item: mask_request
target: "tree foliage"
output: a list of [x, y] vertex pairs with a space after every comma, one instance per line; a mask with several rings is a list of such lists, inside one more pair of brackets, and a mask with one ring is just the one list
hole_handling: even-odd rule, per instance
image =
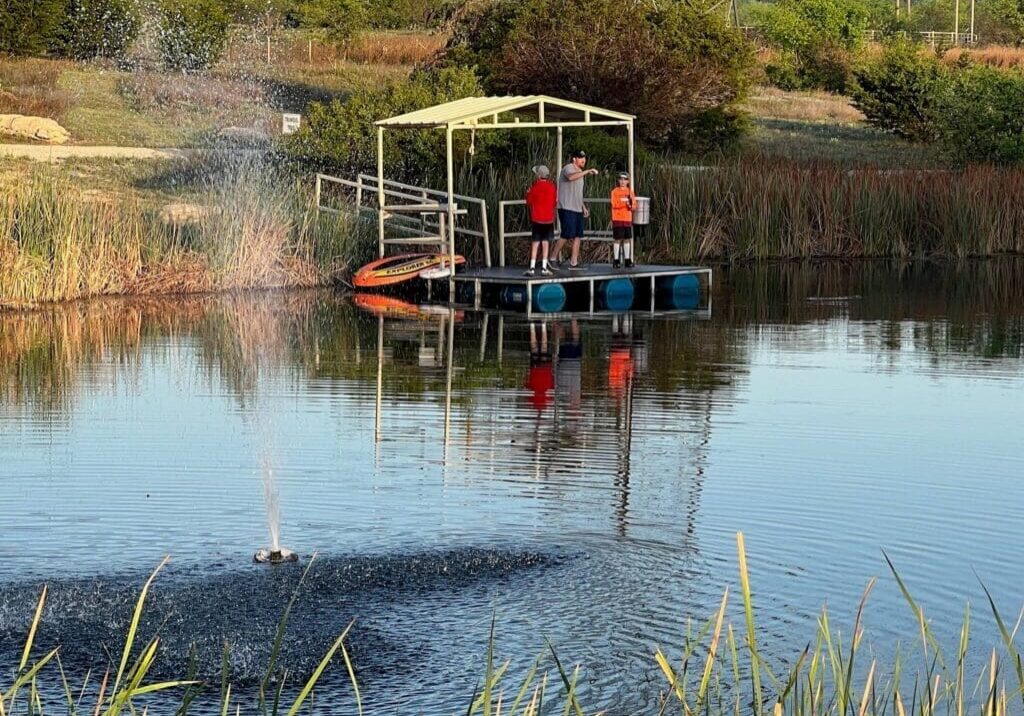
[[39, 54], [49, 48], [55, 40], [57, 31], [63, 21], [65, 12], [65, 0], [0, 0], [0, 53], [19, 55]]
[[547, 94], [636, 114], [641, 137], [654, 144], [677, 145], [734, 135], [740, 117], [736, 104], [747, 88], [753, 59], [752, 49], [737, 29], [730, 27], [723, 14], [699, 3], [655, 3], [644, 0], [497, 0], [472, 3], [457, 16], [444, 62], [476, 66], [488, 92], [519, 94]]
[[336, 43], [343, 43], [348, 41], [358, 32], [366, 26], [367, 16], [366, 7], [363, 0], [299, 0], [292, 13], [295, 22], [301, 27], [320, 32], [327, 39]]
[[[352, 173], [363, 171], [376, 172], [376, 120], [456, 99], [483, 94], [479, 83], [472, 70], [460, 68], [415, 71], [408, 80], [389, 86], [357, 90], [344, 101], [334, 100], [329, 103], [313, 103], [308, 107], [306, 120], [300, 131], [282, 139], [283, 149], [288, 156], [305, 164]], [[445, 134], [434, 130], [404, 130], [385, 133], [385, 163], [388, 176], [395, 178], [410, 178], [420, 181], [435, 176], [444, 169]], [[503, 141], [499, 132], [490, 131], [473, 137], [467, 131], [455, 134], [457, 155], [466, 157], [472, 142], [477, 153], [485, 153], [491, 143]]]
[[140, 22], [138, 9], [134, 0], [68, 0], [64, 20], [58, 32], [55, 47], [62, 54], [77, 59], [91, 59], [100, 57], [113, 58], [123, 57], [138, 34]]
[[973, 64], [966, 59], [951, 67], [944, 66], [935, 55], [903, 37], [888, 44], [882, 54], [856, 71], [855, 103], [865, 114], [871, 124], [908, 139], [936, 144], [961, 163], [984, 162], [1007, 164], [1024, 162], [1024, 72], [1018, 69], [1008, 70]]
[[205, 70], [214, 64], [223, 52], [227, 37], [229, 17], [223, 4], [217, 0], [163, 0], [160, 9], [159, 45], [163, 62], [168, 68], [188, 72]]
[[904, 36], [898, 36], [888, 43], [879, 57], [866, 63], [855, 71], [855, 81], [852, 90], [853, 104], [864, 113], [869, 122], [880, 128], [912, 141], [934, 141], [937, 137], [936, 113], [942, 87], [948, 72], [935, 55], [923, 52], [921, 47]]
[[844, 92], [850, 79], [854, 56], [863, 43], [869, 20], [872, 14], [871, 7], [861, 0], [779, 0], [775, 3], [759, 5], [755, 10], [755, 20], [767, 40], [781, 51], [779, 59], [768, 64], [766, 71], [770, 80], [786, 89], [821, 88], [837, 92]]

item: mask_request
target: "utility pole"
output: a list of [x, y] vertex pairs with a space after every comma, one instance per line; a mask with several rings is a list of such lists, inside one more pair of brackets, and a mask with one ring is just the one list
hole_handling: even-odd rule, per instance
[[975, 41], [975, 0], [971, 0], [970, 13], [970, 39], [972, 43]]
[[960, 5], [959, 0], [955, 0], [954, 5], [954, 46], [960, 45], [959, 38], [959, 11]]

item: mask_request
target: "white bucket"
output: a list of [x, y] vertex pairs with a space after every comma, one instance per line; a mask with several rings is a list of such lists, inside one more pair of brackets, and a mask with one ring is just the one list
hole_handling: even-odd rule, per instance
[[633, 213], [633, 225], [650, 225], [650, 205], [651, 201], [650, 197], [637, 196], [636, 199], [637, 205]]

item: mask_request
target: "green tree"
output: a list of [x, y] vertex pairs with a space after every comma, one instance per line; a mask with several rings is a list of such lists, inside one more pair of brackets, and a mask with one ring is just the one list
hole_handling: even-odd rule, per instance
[[649, 143], [697, 148], [697, 143], [735, 136], [741, 115], [735, 107], [747, 88], [753, 60], [752, 48], [737, 29], [730, 27], [723, 14], [701, 3], [660, 3], [644, 0], [500, 0], [471, 3], [458, 17], [443, 61], [476, 67], [488, 92], [519, 94], [547, 94], [636, 114], [641, 136]]
[[319, 32], [332, 42], [345, 43], [366, 26], [366, 8], [362, 0], [302, 0], [296, 5], [293, 16], [299, 26]]
[[48, 49], [53, 43], [64, 16], [64, 0], [0, 0], [0, 53], [20, 55], [39, 54]]
[[[344, 101], [336, 100], [326, 104], [314, 103], [310, 105], [300, 132], [282, 138], [282, 146], [287, 156], [305, 164], [347, 172], [376, 171], [376, 130], [374, 124], [377, 120], [460, 98], [482, 95], [480, 84], [472, 71], [463, 67], [415, 71], [408, 80], [394, 85], [357, 90]], [[388, 175], [395, 178], [409, 178], [420, 182], [438, 175], [443, 169], [445, 154], [445, 134], [430, 130], [404, 130], [385, 133], [385, 161]], [[456, 133], [456, 155], [466, 156], [472, 141], [478, 154], [485, 154], [492, 143], [502, 141], [500, 132], [490, 131], [473, 138], [466, 132]]]
[[981, 65], [967, 65], [953, 71], [944, 86], [936, 112], [940, 138], [946, 148], [955, 158], [964, 163], [989, 162], [1000, 164], [1024, 164], [1024, 72], [1018, 69], [1007, 70]]
[[754, 11], [755, 21], [767, 40], [781, 51], [781, 59], [765, 67], [769, 77], [785, 88], [822, 88], [838, 92], [845, 91], [851, 75], [854, 56], [862, 46], [871, 12], [869, 6], [860, 0], [779, 0], [775, 3], [759, 5]]
[[213, 65], [223, 52], [227, 37], [229, 18], [224, 6], [219, 0], [163, 0], [160, 11], [159, 47], [164, 64], [169, 68], [189, 72], [201, 71]]
[[69, 0], [64, 20], [57, 35], [56, 48], [64, 55], [78, 59], [90, 59], [99, 57], [122, 58], [138, 34], [140, 20], [134, 0]]
[[871, 124], [909, 140], [926, 142], [936, 140], [938, 132], [936, 113], [942, 87], [949, 73], [933, 52], [929, 53], [904, 35], [899, 35], [886, 45], [881, 55], [856, 69], [852, 93], [853, 104], [864, 113]]

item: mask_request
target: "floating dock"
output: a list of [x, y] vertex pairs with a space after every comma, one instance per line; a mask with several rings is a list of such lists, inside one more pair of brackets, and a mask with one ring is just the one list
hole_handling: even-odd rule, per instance
[[[459, 298], [479, 309], [488, 298], [499, 304], [519, 304], [529, 316], [535, 313], [559, 313], [567, 303], [579, 305], [579, 312], [593, 313], [597, 310], [632, 310], [645, 303], [652, 313], [658, 308], [659, 297], [669, 300], [683, 296], [696, 302], [702, 294], [709, 297], [712, 284], [712, 270], [708, 267], [639, 264], [631, 268], [615, 269], [608, 263], [585, 264], [580, 270], [558, 269], [550, 276], [524, 274], [526, 267], [477, 267], [457, 272], [455, 276]], [[674, 304], [668, 308], [680, 308]], [[559, 287], [553, 290], [547, 286]]]

